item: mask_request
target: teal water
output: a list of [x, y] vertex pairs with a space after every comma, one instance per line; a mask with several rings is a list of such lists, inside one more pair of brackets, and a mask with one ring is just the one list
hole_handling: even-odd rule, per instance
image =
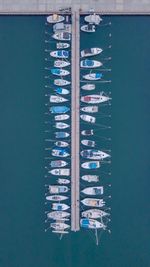
[[[106, 20], [111, 20], [112, 24], [110, 30], [112, 34], [111, 40], [105, 40], [112, 43], [111, 55], [112, 79], [111, 89], [113, 98], [111, 111], [112, 115], [110, 136], [112, 136], [112, 164], [111, 168], [112, 176], [107, 178], [112, 185], [112, 199], [110, 204], [112, 208], [112, 221], [110, 225], [111, 235], [104, 233], [101, 238], [100, 246], [96, 247], [92, 238], [84, 232], [72, 233], [60, 241], [49, 232], [44, 232], [44, 170], [44, 104], [45, 100], [44, 93], [44, 43], [45, 17], [11, 16], [6, 17], [0, 16], [0, 125], [0, 168], [1, 172], [0, 181], [0, 212], [1, 216], [0, 223], [0, 267], [63, 267], [92, 267], [150, 267], [149, 249], [150, 245], [149, 238], [150, 233], [149, 226], [150, 215], [149, 210], [149, 189], [150, 185], [149, 178], [150, 166], [149, 168], [150, 148], [149, 140], [150, 128], [149, 120], [150, 108], [149, 73], [150, 69], [149, 60], [150, 34], [149, 28], [150, 20], [149, 16], [137, 17], [121, 16], [107, 17]], [[92, 42], [100, 44], [100, 32]], [[100, 142], [98, 136], [96, 142]]]

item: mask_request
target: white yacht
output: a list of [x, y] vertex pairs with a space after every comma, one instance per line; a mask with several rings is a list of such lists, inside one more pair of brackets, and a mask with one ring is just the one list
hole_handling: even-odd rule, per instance
[[48, 188], [49, 193], [52, 194], [67, 193], [69, 190], [70, 189], [66, 186], [60, 185], [62, 186], [58, 185], [49, 185]]
[[84, 188], [81, 192], [87, 195], [102, 195], [104, 192], [103, 186], [97, 186], [93, 187], [90, 187]]
[[92, 73], [90, 72], [89, 74], [83, 75], [83, 78], [87, 80], [89, 80], [96, 81], [101, 79], [102, 77], [102, 73]]
[[69, 146], [69, 143], [64, 141], [57, 141], [56, 140], [55, 145], [59, 147], [64, 147], [62, 148], [67, 147]]
[[65, 98], [60, 96], [55, 95], [51, 95], [49, 101], [52, 103], [61, 103], [69, 101], [68, 100], [68, 99]]
[[56, 43], [56, 48], [59, 49], [65, 49], [70, 47], [70, 44], [68, 43], [67, 43], [60, 42]]
[[54, 148], [56, 149], [52, 149], [52, 154], [51, 152], [52, 156], [59, 157], [68, 157], [70, 154], [63, 148]]
[[58, 184], [69, 184], [71, 182], [69, 181], [71, 180], [67, 179], [60, 178], [57, 180]]
[[70, 41], [71, 39], [71, 34], [67, 32], [56, 32], [56, 33], [51, 36], [56, 40], [65, 41]]
[[90, 209], [82, 212], [82, 217], [90, 218], [94, 219], [98, 219], [104, 217], [111, 215], [110, 214], [102, 210], [98, 209]]
[[82, 168], [87, 169], [92, 169], [90, 170], [100, 168], [100, 162], [98, 161], [88, 161], [90, 162], [85, 162], [81, 164]]
[[71, 84], [71, 82], [63, 79], [55, 79], [54, 82], [55, 85], [60, 86], [65, 86]]
[[90, 183], [91, 182], [99, 182], [99, 176], [95, 175], [84, 175], [80, 178], [83, 178], [81, 179]]
[[52, 57], [66, 59], [69, 57], [69, 52], [65, 50], [58, 50], [50, 52], [50, 56]]
[[110, 157], [110, 155], [105, 152], [99, 150], [93, 149], [89, 149], [81, 151], [81, 156], [88, 159], [98, 160], [102, 160], [108, 157]]
[[104, 94], [103, 92], [98, 95], [96, 94], [83, 96], [81, 97], [81, 101], [87, 103], [91, 104], [100, 103], [106, 102], [110, 100], [111, 98], [105, 95]]
[[98, 106], [84, 106], [86, 107], [82, 107], [81, 110], [81, 111], [89, 113], [97, 113], [98, 111]]
[[84, 90], [94, 90], [95, 88], [95, 84], [86, 84], [80, 87]]
[[60, 115], [55, 115], [54, 119], [56, 120], [54, 121], [61, 121], [69, 119], [70, 115], [66, 114], [62, 114]]
[[89, 23], [93, 24], [98, 25], [101, 23], [102, 19], [100, 16], [95, 13], [85, 16], [84, 20]]
[[67, 224], [63, 222], [54, 222], [56, 223], [52, 223], [51, 222], [50, 227], [55, 229], [56, 230], [64, 230], [70, 228], [70, 225]]
[[65, 18], [63, 16], [56, 14], [54, 14], [47, 17], [47, 22], [50, 23], [58, 23], [64, 21]]
[[57, 23], [53, 25], [53, 31], [56, 32], [66, 32], [71, 33], [71, 27], [72, 29], [71, 24], [60, 22], [61, 23]]
[[106, 226], [102, 223], [96, 220], [85, 218], [83, 219], [81, 219], [80, 222], [81, 227], [88, 229], [101, 229], [105, 230], [106, 228]]
[[55, 161], [51, 161], [49, 165], [53, 168], [60, 167], [65, 167], [68, 163], [66, 161], [60, 160], [53, 160]]
[[55, 125], [56, 128], [59, 129], [66, 129], [66, 128], [70, 127], [70, 125], [66, 123], [62, 122], [56, 122]]
[[46, 200], [51, 201], [62, 201], [68, 199], [68, 197], [67, 196], [57, 195], [53, 195], [51, 196], [46, 196]]
[[98, 207], [103, 207], [105, 205], [105, 201], [103, 199], [91, 198], [86, 198], [82, 200], [81, 199], [81, 204], [82, 202], [85, 206]]
[[95, 48], [90, 48], [82, 50], [81, 53], [81, 57], [87, 57], [96, 55], [100, 54], [103, 50], [101, 48], [93, 47]]
[[80, 67], [83, 68], [91, 68], [89, 69], [93, 68], [97, 68], [103, 65], [102, 64], [100, 61], [95, 60], [85, 59], [86, 60], [82, 60], [80, 63]]
[[91, 140], [83, 139], [85, 140], [81, 140], [81, 144], [85, 145], [83, 146], [95, 147], [95, 141]]
[[88, 33], [92, 33], [96, 31], [95, 25], [91, 24], [86, 24], [81, 26], [81, 31], [88, 32]]
[[66, 210], [70, 208], [71, 207], [66, 204], [58, 203], [52, 203], [52, 210], [61, 211], [62, 211]]
[[66, 67], [70, 65], [70, 62], [62, 60], [55, 60], [54, 63], [54, 67], [61, 68]]
[[70, 176], [70, 169], [66, 168], [67, 169], [62, 169], [56, 168], [58, 169], [54, 169], [48, 172], [50, 173], [57, 176]]
[[61, 211], [53, 211], [48, 213], [47, 212], [47, 217], [50, 219], [57, 220], [65, 218], [67, 218], [71, 215], [70, 214], [69, 212]]
[[81, 117], [80, 118], [85, 121], [91, 123], [95, 123], [96, 122], [96, 118], [92, 116], [84, 114], [79, 116]]

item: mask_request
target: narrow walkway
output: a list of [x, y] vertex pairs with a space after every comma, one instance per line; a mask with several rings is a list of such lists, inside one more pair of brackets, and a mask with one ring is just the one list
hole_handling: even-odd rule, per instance
[[71, 75], [72, 81], [72, 87], [71, 94], [72, 92], [71, 109], [72, 118], [71, 131], [71, 153], [72, 157], [71, 166], [71, 230], [74, 231], [79, 231], [80, 227], [79, 221], [80, 217], [79, 215], [80, 209], [79, 191], [80, 189], [80, 153], [79, 149], [80, 135], [79, 125], [80, 117], [79, 119], [80, 113], [79, 113], [80, 91], [80, 83], [79, 85], [80, 76], [79, 78], [80, 68], [79, 64], [80, 58], [79, 37], [80, 33], [79, 18], [79, 11], [73, 11], [72, 18], [72, 57], [71, 61], [72, 71]]

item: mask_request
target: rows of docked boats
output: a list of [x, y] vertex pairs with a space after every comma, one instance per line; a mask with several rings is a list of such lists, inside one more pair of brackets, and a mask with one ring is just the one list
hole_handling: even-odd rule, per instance
[[[81, 174], [81, 179], [85, 182], [81, 182], [81, 198], [83, 198], [81, 201], [81, 219], [80, 221], [81, 227], [88, 229], [97, 229], [106, 230], [107, 224], [109, 220], [109, 208], [106, 208], [106, 204], [104, 196], [105, 192], [105, 189], [101, 182], [100, 178], [97, 174], [96, 170], [100, 168], [102, 163], [107, 161], [111, 156], [108, 152], [98, 149], [96, 142], [94, 139], [94, 129], [91, 129], [90, 125], [94, 125], [95, 123], [95, 128], [98, 127], [96, 123], [96, 115], [100, 114], [101, 110], [99, 111], [100, 106], [104, 104], [109, 103], [111, 99], [109, 95], [106, 94], [102, 91], [98, 93], [93, 93], [94, 89], [96, 92], [96, 87], [100, 87], [100, 83], [96, 82], [99, 81], [104, 77], [100, 70], [104, 63], [100, 60], [103, 49], [100, 47], [92, 47], [81, 50], [80, 56], [81, 58], [80, 62], [81, 74], [81, 102], [80, 107], [81, 129], [85, 126], [86, 130], [81, 130], [81, 171], [84, 175]], [[102, 18], [94, 13], [84, 17], [84, 23], [81, 27], [81, 31], [89, 33], [89, 36], [96, 31], [96, 27], [102, 22]], [[82, 75], [83, 71], [87, 71], [87, 74]], [[81, 38], [86, 33], [81, 33]]]
[[[48, 32], [52, 29], [51, 39], [57, 50], [48, 50], [50, 58], [47, 62], [51, 64], [46, 68], [49, 73], [51, 84], [46, 86], [48, 90], [46, 97], [48, 97], [49, 101], [47, 114], [52, 116], [56, 130], [54, 134], [54, 139], [52, 144], [51, 142], [51, 147], [46, 150], [51, 152], [50, 158], [46, 167], [47, 173], [46, 177], [50, 177], [51, 181], [54, 180], [54, 183], [46, 186], [46, 202], [51, 203], [47, 206], [51, 208], [46, 212], [47, 218], [46, 222], [50, 222], [50, 228], [52, 228], [52, 232], [63, 234], [67, 234], [70, 227], [70, 166], [70, 109], [70, 83], [71, 85], [70, 76], [70, 52], [71, 28], [70, 17], [54, 14], [47, 17], [47, 22]], [[50, 43], [48, 39], [46, 43]]]

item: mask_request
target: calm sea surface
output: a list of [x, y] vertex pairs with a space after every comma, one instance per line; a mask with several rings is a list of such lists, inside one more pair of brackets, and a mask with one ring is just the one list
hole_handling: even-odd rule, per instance
[[[94, 38], [81, 38], [81, 47], [100, 46], [104, 47], [104, 57], [112, 56], [112, 60], [106, 63], [105, 67], [112, 68], [112, 73], [105, 73], [105, 78], [111, 79], [113, 83], [96, 87], [97, 91], [103, 90], [107, 92], [112, 92], [112, 106], [103, 110], [104, 113], [112, 114], [112, 118], [101, 119], [98, 114], [97, 118], [98, 124], [112, 125], [112, 130], [96, 131], [96, 142], [103, 148], [112, 149], [112, 166], [107, 166], [105, 171], [112, 172], [112, 176], [102, 175], [102, 181], [107, 184], [111, 183], [113, 187], [109, 191], [113, 198], [108, 202], [112, 209], [112, 220], [108, 227], [113, 231], [111, 235], [104, 233], [100, 240], [100, 246], [96, 246], [91, 236], [83, 231], [78, 233], [72, 233], [60, 240], [49, 232], [45, 233], [44, 214], [45, 209], [44, 202], [44, 159], [44, 124], [45, 82], [44, 78], [45, 36], [45, 17], [31, 16], [0, 16], [0, 23], [0, 150], [0, 267], [150, 267], [150, 257], [149, 253], [150, 245], [150, 229], [149, 225], [150, 219], [150, 144], [149, 140], [150, 132], [150, 32], [150, 17], [146, 16], [124, 16], [104, 17], [105, 22], [112, 22], [111, 27], [99, 28]], [[102, 141], [100, 137], [105, 135], [113, 138], [111, 143]], [[112, 49], [107, 49], [111, 43]], [[50, 139], [54, 135], [50, 134]]]

